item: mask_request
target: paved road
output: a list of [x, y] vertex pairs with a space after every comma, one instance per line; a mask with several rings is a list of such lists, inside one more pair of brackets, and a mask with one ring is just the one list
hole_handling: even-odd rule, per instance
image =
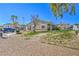
[[58, 46], [46, 44], [45, 43], [41, 43], [41, 37], [46, 34], [44, 33], [45, 34], [40, 34], [36, 35], [36, 36], [29, 40], [23, 39], [25, 38], [20, 35], [13, 35], [11, 36], [7, 39], [0, 40], [0, 55], [15, 55], [19, 56], [17, 55], [24, 56], [29, 56], [27, 55], [34, 56], [45, 56], [50, 55], [48, 56], [56, 55], [60, 56], [58, 55], [79, 55], [79, 50], [72, 49]]

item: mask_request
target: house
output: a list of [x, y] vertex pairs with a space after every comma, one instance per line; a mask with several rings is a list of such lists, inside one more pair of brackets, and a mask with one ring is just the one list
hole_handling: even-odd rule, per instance
[[67, 24], [60, 24], [56, 27], [58, 27], [63, 30], [70, 30], [71, 29], [71, 25]]
[[10, 23], [6, 23], [8, 24], [4, 24], [3, 27], [4, 28], [13, 28], [13, 25]]
[[2, 27], [4, 26], [0, 25], [0, 29], [4, 28]]
[[51, 30], [55, 27], [54, 26], [51, 22], [47, 22], [42, 20], [35, 20], [31, 21], [28, 25], [27, 23], [26, 28], [27, 32], [28, 30], [32, 30], [33, 32], [34, 29], [38, 31], [44, 31]]
[[73, 26], [73, 30], [79, 30], [79, 24], [74, 24]]
[[4, 24], [3, 27], [4, 28], [20, 28], [22, 26], [18, 23], [17, 22], [16, 27], [15, 25], [11, 23], [6, 23], [8, 24]]
[[70, 25], [68, 24], [60, 24], [57, 26], [61, 29], [66, 30], [79, 30], [79, 24]]
[[18, 26], [20, 30], [26, 30], [26, 25], [20, 25]]

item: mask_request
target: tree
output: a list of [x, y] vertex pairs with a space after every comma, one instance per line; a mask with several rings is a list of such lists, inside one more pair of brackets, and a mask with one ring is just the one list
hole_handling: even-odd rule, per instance
[[17, 22], [16, 19], [17, 21], [17, 16], [13, 15], [11, 15], [11, 19], [13, 23], [12, 23], [15, 28], [17, 26]]
[[75, 4], [62, 3], [51, 3], [50, 6], [53, 13], [56, 18], [61, 17], [62, 19], [65, 12], [71, 15], [75, 15]]
[[38, 14], [37, 16], [30, 16], [32, 17], [33, 25], [33, 31], [36, 32], [36, 26], [38, 18]]

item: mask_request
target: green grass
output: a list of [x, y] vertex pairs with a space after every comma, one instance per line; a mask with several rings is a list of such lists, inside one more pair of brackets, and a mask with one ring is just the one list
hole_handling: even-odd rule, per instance
[[28, 31], [23, 33], [25, 34], [23, 35], [28, 36], [34, 36], [38, 34], [47, 32], [49, 31], [38, 31], [34, 32], [32, 31]]
[[31, 31], [26, 34], [28, 35], [35, 35], [39, 33], [37, 32], [35, 32]]
[[32, 36], [38, 34], [37, 32], [27, 31], [29, 32], [25, 32], [24, 35], [25, 36]]
[[26, 39], [27, 40], [33, 38], [33, 36], [34, 36], [39, 33], [31, 31], [29, 31], [27, 32], [26, 30], [24, 33], [23, 31], [23, 34]]

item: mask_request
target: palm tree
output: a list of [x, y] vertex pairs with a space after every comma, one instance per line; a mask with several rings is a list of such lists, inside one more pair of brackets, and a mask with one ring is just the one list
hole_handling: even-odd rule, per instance
[[61, 17], [62, 19], [65, 12], [70, 14], [71, 15], [75, 15], [75, 4], [62, 3], [52, 3], [50, 4], [51, 10], [56, 18]]
[[17, 16], [13, 15], [11, 15], [11, 19], [13, 23], [12, 23], [15, 28], [17, 26], [17, 22], [16, 19], [17, 21]]

